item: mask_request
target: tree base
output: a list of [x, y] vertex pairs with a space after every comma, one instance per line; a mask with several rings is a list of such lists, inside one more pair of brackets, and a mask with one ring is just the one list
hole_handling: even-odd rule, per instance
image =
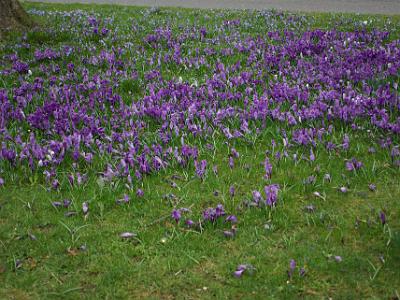
[[6, 31], [26, 28], [30, 26], [34, 25], [34, 23], [30, 17], [25, 11], [17, 0], [0, 0], [0, 36]]

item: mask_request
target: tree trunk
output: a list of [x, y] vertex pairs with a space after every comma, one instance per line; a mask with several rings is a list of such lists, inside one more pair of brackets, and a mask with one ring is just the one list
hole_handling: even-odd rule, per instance
[[2, 31], [9, 30], [14, 30], [29, 26], [34, 24], [29, 16], [25, 11], [17, 0], [0, 0], [0, 37]]

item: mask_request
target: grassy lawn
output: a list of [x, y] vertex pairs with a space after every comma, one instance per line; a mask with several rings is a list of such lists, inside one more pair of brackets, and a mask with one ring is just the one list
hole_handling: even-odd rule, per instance
[[400, 299], [400, 123], [398, 85], [400, 81], [400, 17], [329, 14], [292, 14], [270, 11], [260, 12], [87, 5], [23, 4], [41, 26], [24, 34], [12, 33], [0, 46], [0, 299], [123, 299], [128, 298], [173, 299], [293, 299], [297, 298], [338, 299]]

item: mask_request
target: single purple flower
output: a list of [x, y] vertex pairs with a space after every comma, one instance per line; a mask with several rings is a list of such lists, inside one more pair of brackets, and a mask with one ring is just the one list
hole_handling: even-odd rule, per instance
[[102, 28], [101, 30], [101, 34], [104, 36], [106, 36], [108, 34], [109, 30], [106, 28]]
[[56, 190], [60, 185], [59, 181], [56, 179], [54, 179], [52, 183], [52, 188]]
[[61, 207], [63, 204], [61, 202], [57, 201], [53, 201], [52, 204], [54, 207]]
[[63, 201], [63, 205], [66, 209], [67, 208], [70, 206], [71, 202], [72, 201], [68, 199], [64, 199]]
[[75, 179], [73, 174], [68, 174], [67, 177], [70, 184], [72, 187], [74, 185]]
[[229, 156], [229, 166], [232, 170], [234, 167], [234, 160], [232, 156]]
[[311, 147], [310, 152], [310, 161], [313, 162], [315, 161], [315, 156], [313, 151]]
[[263, 176], [267, 179], [271, 179], [272, 171], [272, 164], [271, 164], [269, 159], [267, 156], [264, 162], [265, 175]]
[[348, 135], [346, 133], [343, 139], [342, 146], [342, 147], [344, 150], [348, 150], [350, 146], [350, 139]]
[[195, 222], [193, 220], [189, 219], [185, 221], [185, 223], [187, 227], [191, 228], [195, 226]]
[[234, 197], [235, 193], [235, 188], [232, 184], [229, 189], [230, 196], [233, 197]]
[[174, 209], [171, 214], [171, 216], [176, 222], [177, 224], [181, 218], [181, 212], [178, 208], [178, 210]]
[[239, 269], [234, 272], [234, 276], [238, 278], [240, 278], [243, 274], [246, 269], [244, 267], [243, 269]]
[[240, 278], [243, 274], [248, 268], [248, 265], [247, 265], [242, 264], [237, 267], [235, 273], [234, 271], [234, 276], [238, 278]]
[[296, 261], [293, 259], [291, 259], [289, 265], [289, 270], [287, 272], [289, 280], [291, 279], [295, 270], [296, 266]]
[[292, 271], [294, 271], [296, 267], [296, 261], [293, 259], [290, 260], [289, 269]]
[[234, 215], [230, 215], [226, 217], [225, 222], [229, 222], [233, 224], [237, 223], [237, 221], [238, 221], [236, 216]]
[[252, 193], [253, 202], [257, 204], [262, 200], [262, 196], [260, 192], [256, 190], [255, 189]]
[[393, 160], [394, 158], [400, 156], [400, 150], [398, 146], [394, 147], [392, 147], [391, 152], [391, 156]]
[[82, 211], [85, 216], [87, 215], [89, 211], [89, 207], [88, 202], [83, 202], [82, 205]]
[[381, 224], [384, 225], [386, 224], [386, 216], [384, 212], [382, 210], [379, 214], [380, 220], [381, 220]]
[[136, 193], [137, 197], [139, 197], [140, 198], [144, 196], [144, 191], [141, 189], [137, 189]]
[[240, 155], [239, 154], [236, 150], [235, 148], [231, 148], [231, 153], [232, 157], [239, 158]]
[[373, 192], [374, 191], [376, 191], [376, 187], [377, 188], [375, 184], [372, 183], [368, 185], [369, 190]]

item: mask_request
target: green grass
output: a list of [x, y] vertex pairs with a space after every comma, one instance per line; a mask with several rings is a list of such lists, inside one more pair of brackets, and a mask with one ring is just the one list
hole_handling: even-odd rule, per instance
[[[232, 171], [228, 166], [229, 148], [218, 135], [214, 140], [216, 151], [202, 151], [202, 157], [219, 167], [219, 176], [215, 176], [210, 168], [203, 182], [194, 176], [193, 165], [185, 169], [175, 167], [147, 177], [139, 184], [145, 194], [143, 198], [135, 197], [135, 191], [128, 191], [132, 201], [126, 205], [116, 205], [114, 201], [127, 192], [122, 181], [112, 186], [99, 184], [96, 168], [88, 168], [89, 181], [81, 187], [72, 188], [64, 181], [59, 191], [49, 191], [40, 176], [23, 168], [5, 170], [9, 183], [0, 188], [0, 299], [123, 299], [128, 298], [173, 299], [292, 299], [296, 298], [371, 299], [398, 298], [400, 293], [400, 171], [386, 164], [389, 159], [388, 152], [378, 147], [377, 154], [366, 155], [366, 150], [371, 144], [368, 135], [361, 132], [349, 132], [353, 144], [349, 152], [338, 155], [319, 149], [316, 162], [295, 164], [291, 159], [274, 162], [273, 182], [281, 185], [282, 191], [276, 208], [246, 208], [242, 201], [250, 198], [252, 189], [262, 190], [267, 181], [263, 179], [263, 163], [266, 149], [272, 150], [271, 138], [279, 139], [278, 125], [273, 124], [251, 143], [238, 142], [233, 145], [241, 155]], [[202, 24], [209, 28], [227, 18], [251, 18], [252, 12], [162, 9], [144, 17], [145, 8], [104, 6], [24, 3], [25, 8], [50, 11], [89, 10], [106, 16], [113, 15], [124, 33], [134, 19], [145, 30], [137, 34], [137, 43], [157, 25], [169, 22], [175, 31], [180, 22]], [[191, 207], [193, 220], [200, 218], [202, 209], [223, 203], [227, 211], [238, 216], [238, 234], [232, 239], [226, 239], [221, 232], [228, 227], [224, 223], [207, 224], [199, 231], [186, 229], [182, 224], [176, 225], [170, 217], [173, 207]], [[391, 21], [391, 38], [398, 38], [400, 17], [316, 14], [302, 16], [310, 28], [328, 29], [338, 24], [340, 30], [354, 30], [354, 21], [373, 20], [371, 27], [384, 29]], [[62, 31], [62, 19], [36, 17], [37, 21], [52, 30], [28, 32], [27, 40], [30, 44], [56, 47], [62, 44], [80, 45], [78, 33]], [[65, 210], [52, 207], [51, 202], [65, 198], [71, 199], [73, 208], [80, 212], [82, 202], [89, 201], [90, 213], [86, 219], [81, 214], [68, 218], [64, 217]], [[141, 96], [141, 73], [137, 80], [130, 79], [122, 82], [118, 91], [127, 102], [131, 92], [136, 98]], [[344, 159], [354, 156], [365, 163], [364, 169], [356, 174], [344, 173]], [[189, 81], [195, 78], [201, 81], [206, 74], [177, 69], [164, 71], [167, 77], [181, 76]], [[297, 271], [290, 282], [287, 276], [290, 259], [295, 259], [299, 267], [305, 267], [306, 276], [300, 277]], [[237, 279], [232, 274], [236, 267], [244, 263], [252, 264], [256, 271]], [[264, 31], [261, 17], [252, 28], [243, 28], [240, 34], [256, 36]], [[0, 53], [10, 53], [12, 43], [21, 37], [15, 32], [1, 49]], [[122, 240], [118, 234], [127, 231], [137, 232], [137, 239]], [[315, 185], [303, 185], [303, 179], [315, 174], [317, 178]], [[27, 59], [32, 58], [32, 51], [19, 48], [18, 53]], [[384, 209], [388, 220], [385, 226], [380, 223], [379, 214]], [[348, 184], [351, 191], [345, 194], [338, 192], [338, 187]], [[304, 206], [312, 204], [317, 208], [314, 213], [305, 213]], [[377, 185], [377, 192], [369, 192], [368, 185], [371, 181]], [[325, 173], [331, 173], [332, 183], [322, 180]], [[174, 189], [169, 183], [175, 175], [179, 175]], [[231, 184], [236, 188], [235, 197], [228, 195]], [[9, 88], [15, 83], [2, 81], [0, 85]], [[342, 256], [343, 262], [335, 262], [334, 255]], [[315, 190], [324, 195], [324, 199], [314, 196]], [[22, 267], [16, 268], [16, 260], [23, 260]], [[308, 155], [306, 150], [299, 148], [297, 153]], [[98, 45], [98, 41], [86, 40], [88, 44]], [[67, 161], [63, 167], [66, 173], [70, 168]], [[74, 55], [71, 60], [79, 64], [78, 57]], [[37, 239], [32, 241], [28, 234], [33, 234]], [[142, 60], [135, 64], [146, 67]], [[189, 42], [187, 49], [196, 47]], [[333, 134], [339, 139], [341, 132]], [[104, 165], [103, 160], [94, 165]]]

